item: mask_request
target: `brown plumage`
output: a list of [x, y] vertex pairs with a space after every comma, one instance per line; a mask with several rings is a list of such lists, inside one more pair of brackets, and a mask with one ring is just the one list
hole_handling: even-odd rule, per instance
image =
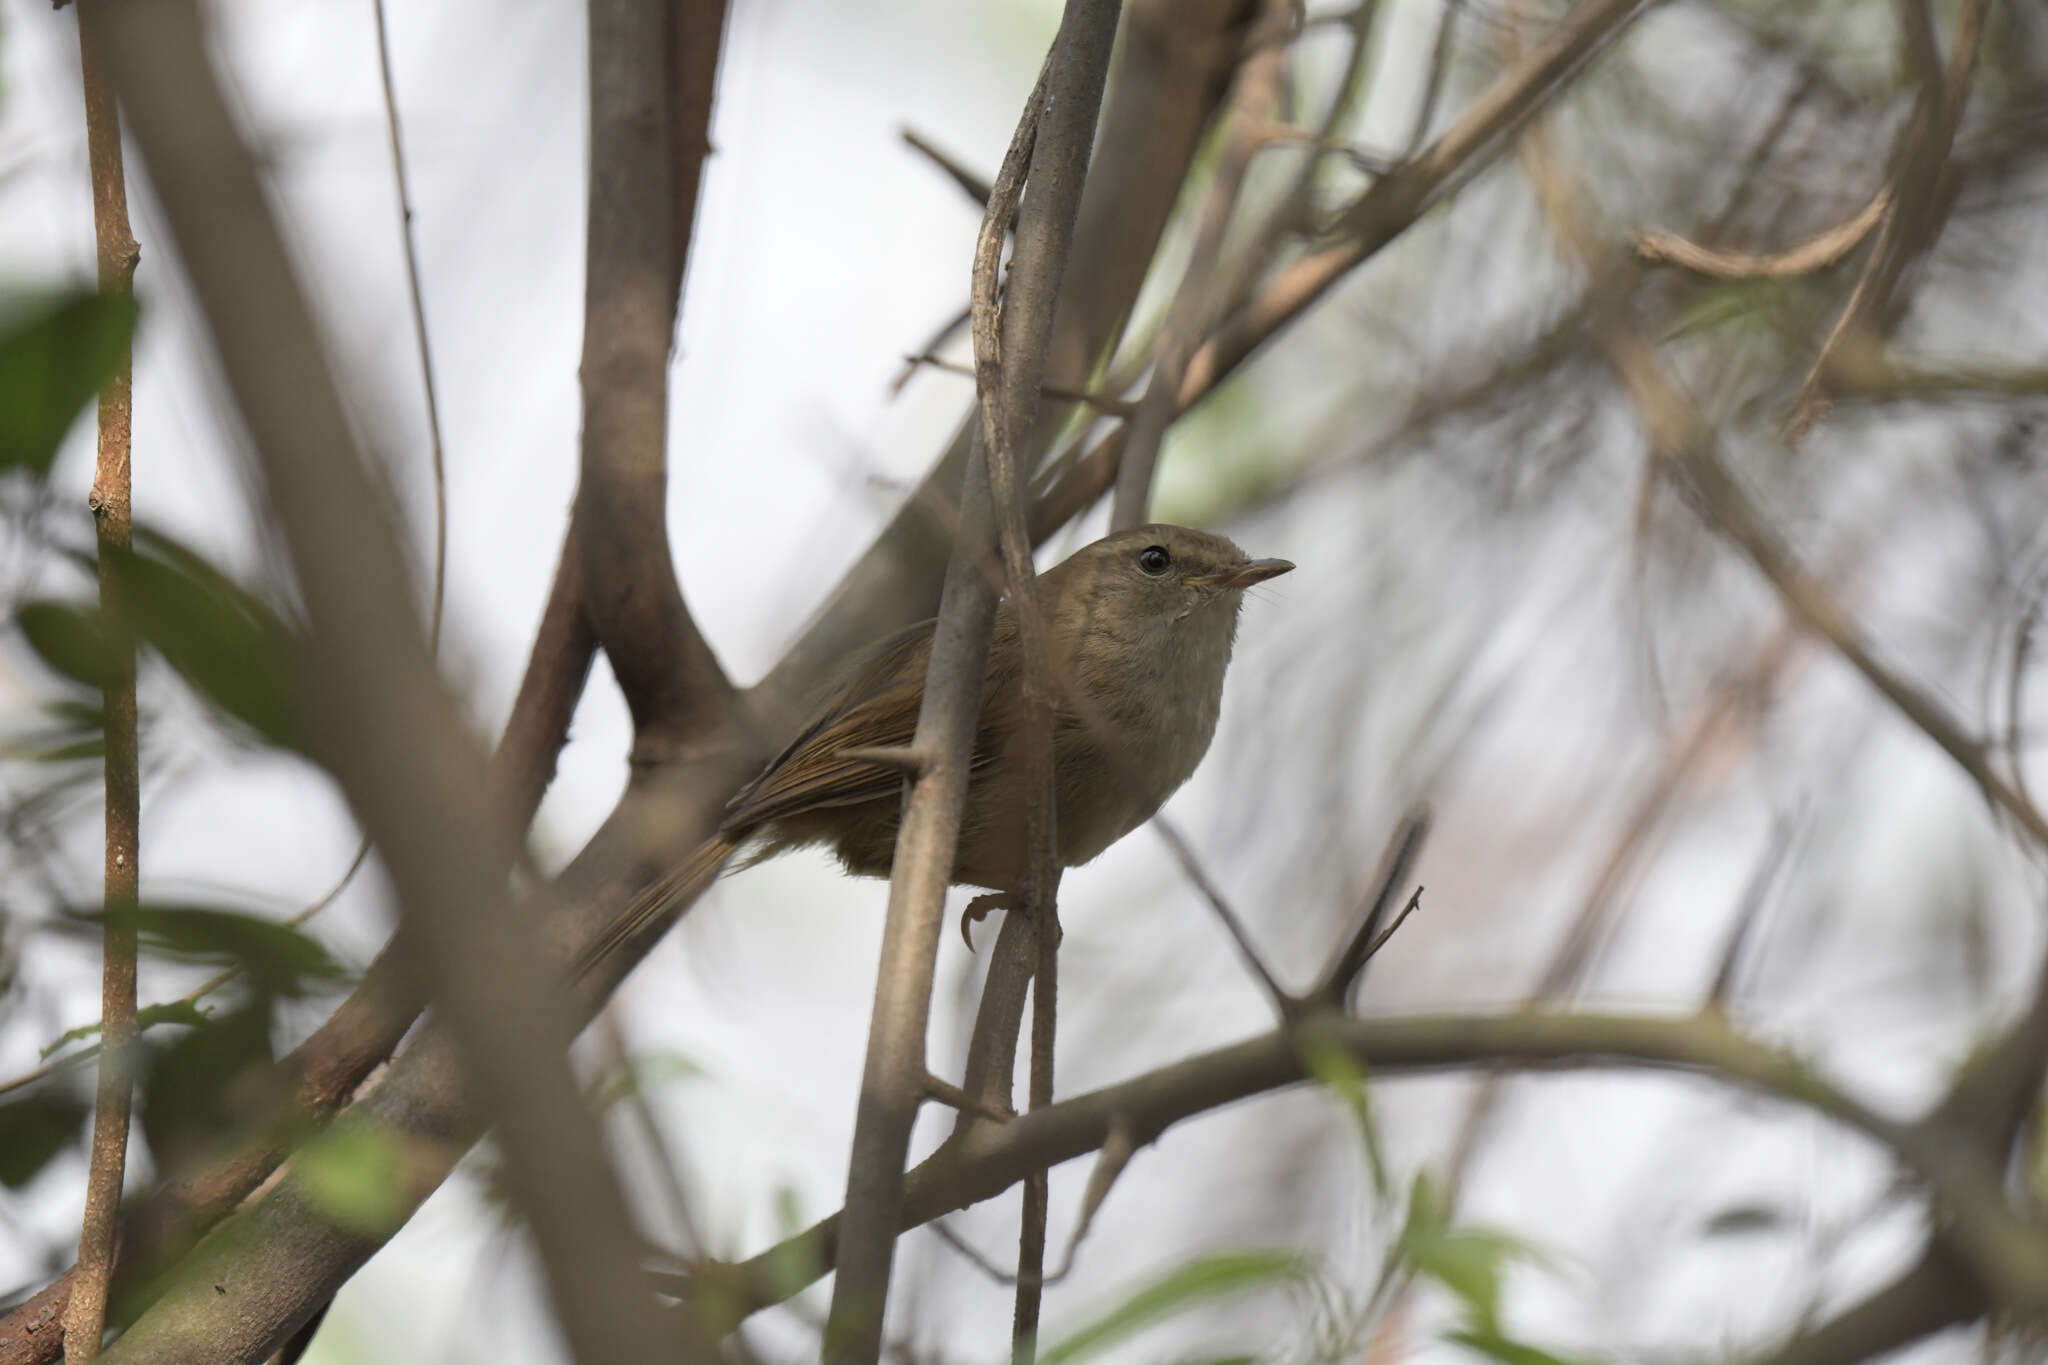
[[[1294, 567], [1282, 560], [1252, 560], [1224, 537], [1177, 526], [1148, 524], [1100, 539], [1038, 577], [1035, 591], [1047, 619], [1056, 688], [1053, 745], [1058, 859], [1064, 867], [1083, 865], [1148, 818], [1192, 774], [1212, 739], [1243, 592]], [[801, 846], [828, 845], [854, 875], [889, 876], [906, 781], [903, 771], [851, 750], [908, 747], [914, 736], [935, 623], [927, 620], [897, 633], [858, 656], [824, 696], [810, 724], [728, 807], [718, 835], [638, 901], [585, 959], [591, 962], [656, 918], [664, 906], [748, 842], [757, 845], [752, 862]], [[996, 610], [953, 883], [1014, 891], [1023, 871], [1025, 798], [1018, 764], [1005, 756], [1022, 713], [1022, 654], [1015, 604], [1007, 599]]]

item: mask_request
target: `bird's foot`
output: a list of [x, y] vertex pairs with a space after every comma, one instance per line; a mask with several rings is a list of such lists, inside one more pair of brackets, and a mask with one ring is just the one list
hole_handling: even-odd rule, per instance
[[998, 910], [1009, 911], [1018, 908], [1021, 902], [1014, 893], [997, 891], [984, 894], [972, 899], [962, 913], [960, 921], [961, 934], [970, 952], [975, 951], [971, 936], [971, 926], [986, 918], [992, 912]]
[[[971, 926], [986, 918], [992, 911], [1014, 912], [1027, 909], [1022, 897], [1017, 892], [995, 891], [978, 896], [972, 899], [962, 913], [960, 924], [962, 935], [970, 951], [975, 951], [971, 936]], [[1053, 922], [1057, 942], [1064, 934], [1055, 915]]]

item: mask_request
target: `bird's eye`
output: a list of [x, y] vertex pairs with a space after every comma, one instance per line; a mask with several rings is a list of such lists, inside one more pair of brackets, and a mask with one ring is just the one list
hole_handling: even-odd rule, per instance
[[1168, 551], [1163, 546], [1152, 545], [1139, 552], [1137, 561], [1141, 569], [1148, 575], [1157, 576], [1164, 574], [1172, 564]]

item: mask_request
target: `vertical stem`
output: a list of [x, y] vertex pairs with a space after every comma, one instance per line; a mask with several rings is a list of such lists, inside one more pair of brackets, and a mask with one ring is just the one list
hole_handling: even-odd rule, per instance
[[[926, 1031], [937, 944], [964, 799], [995, 602], [980, 565], [997, 533], [988, 460], [969, 459], [960, 500], [961, 530], [948, 572], [914, 744], [925, 766], [906, 803], [895, 852], [889, 908], [836, 1259], [836, 1277], [824, 1348], [828, 1365], [871, 1365], [878, 1358], [895, 1241], [901, 1230], [904, 1165], [912, 1123], [924, 1091]], [[1042, 79], [1026, 110], [992, 197], [974, 272], [987, 299], [989, 223], [1006, 217], [1005, 188], [1014, 196], [1022, 156], [1029, 154], [1031, 193], [1021, 206], [1002, 321], [1000, 386], [1011, 402], [984, 414], [983, 450], [993, 448], [988, 436], [1027, 431], [1043, 378], [1053, 311], [1070, 246], [1120, 9], [1120, 0], [1070, 0]], [[991, 310], [983, 308], [977, 325], [986, 328]]]
[[[104, 907], [111, 913], [134, 904], [137, 898], [139, 846], [139, 761], [134, 649], [120, 595], [114, 558], [131, 545], [131, 350], [125, 346], [116, 370], [99, 395], [96, 472], [89, 497], [99, 549], [98, 585], [117, 672], [103, 693], [105, 814]], [[116, 1221], [122, 1188], [131, 1112], [130, 1048], [136, 1032], [136, 941], [132, 925], [118, 926], [110, 919], [103, 934], [103, 1029], [87, 1190], [78, 1253], [78, 1271], [65, 1319], [65, 1356], [70, 1365], [94, 1360], [99, 1352], [116, 1252]], [[81, 28], [81, 62], [97, 249], [98, 286], [104, 296], [128, 297], [139, 254], [128, 220], [117, 107], [89, 33]]]

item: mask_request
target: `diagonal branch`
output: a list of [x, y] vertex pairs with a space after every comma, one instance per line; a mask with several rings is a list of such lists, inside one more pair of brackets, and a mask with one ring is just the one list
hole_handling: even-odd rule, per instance
[[1214, 325], [1214, 316], [1226, 302], [1220, 268], [1225, 235], [1235, 211], [1253, 158], [1266, 146], [1286, 79], [1289, 43], [1296, 32], [1297, 18], [1292, 0], [1264, 0], [1259, 21], [1273, 31], [1273, 40], [1260, 43], [1236, 70], [1218, 165], [1199, 216], [1195, 242], [1176, 294], [1158, 331], [1153, 377], [1128, 427], [1111, 516], [1111, 529], [1122, 529], [1145, 522], [1161, 441], [1179, 409], [1178, 397], [1188, 363], [1199, 343]]

